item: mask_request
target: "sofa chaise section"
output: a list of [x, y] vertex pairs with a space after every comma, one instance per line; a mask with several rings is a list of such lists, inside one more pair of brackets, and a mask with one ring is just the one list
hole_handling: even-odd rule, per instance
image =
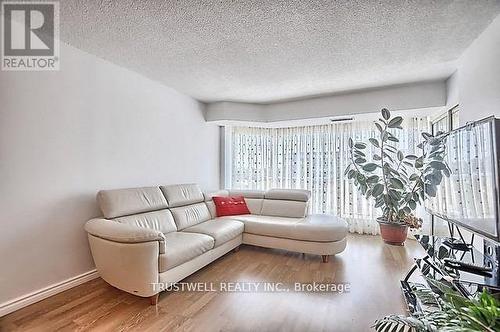
[[328, 261], [329, 256], [342, 252], [346, 246], [346, 238], [348, 229], [347, 224], [343, 219], [327, 214], [316, 214], [308, 215], [308, 210], [311, 192], [304, 190], [273, 189], [266, 192], [258, 191], [234, 191], [222, 190], [204, 194], [213, 217], [215, 217], [215, 208], [212, 201], [212, 196], [243, 196], [252, 214], [229, 217], [244, 222], [243, 243], [263, 247], [281, 249], [298, 252], [321, 255], [324, 262]]

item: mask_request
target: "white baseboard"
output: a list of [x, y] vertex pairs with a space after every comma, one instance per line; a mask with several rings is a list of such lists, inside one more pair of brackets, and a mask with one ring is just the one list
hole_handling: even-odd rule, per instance
[[9, 301], [0, 304], [0, 317], [27, 306], [64, 291], [99, 277], [97, 272], [95, 269], [76, 276], [51, 285], [42, 289], [29, 293]]

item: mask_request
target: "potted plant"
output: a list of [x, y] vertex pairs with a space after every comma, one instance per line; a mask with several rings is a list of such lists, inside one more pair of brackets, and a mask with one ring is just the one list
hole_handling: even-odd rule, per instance
[[[347, 178], [353, 181], [360, 192], [368, 199], [374, 199], [375, 207], [382, 209], [382, 216], [377, 219], [384, 242], [395, 245], [403, 245], [406, 239], [408, 227], [413, 228], [420, 228], [422, 220], [413, 214], [417, 207], [428, 197], [435, 197], [437, 187], [441, 182], [444, 176], [450, 176], [450, 169], [444, 160], [445, 154], [445, 145], [440, 132], [435, 136], [428, 133], [422, 133], [423, 141], [416, 146], [421, 152], [420, 156], [411, 154], [406, 155], [397, 148], [399, 141], [394, 132], [402, 129], [403, 118], [399, 116], [392, 117], [389, 111], [385, 108], [381, 110], [382, 118], [375, 122], [378, 133], [378, 138], [370, 138], [368, 143], [358, 142], [349, 139], [349, 154], [350, 162], [345, 171]], [[374, 152], [368, 157], [367, 149], [369, 143], [374, 147]]]
[[465, 297], [449, 286], [441, 282], [431, 278], [425, 277], [427, 284], [438, 290], [436, 292], [422, 284], [416, 284], [412, 287], [414, 295], [428, 306], [421, 311], [416, 311], [409, 317], [401, 315], [388, 315], [381, 319], [377, 320], [373, 326], [376, 332], [397, 331], [422, 332], [435, 332], [439, 331], [460, 332], [487, 331], [487, 332], [500, 331], [500, 302], [497, 294], [493, 295], [483, 289], [483, 291], [470, 298]]

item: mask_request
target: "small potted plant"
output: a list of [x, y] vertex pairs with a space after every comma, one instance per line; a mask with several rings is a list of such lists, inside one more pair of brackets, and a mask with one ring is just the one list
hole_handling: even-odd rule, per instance
[[[347, 178], [353, 181], [360, 192], [368, 199], [374, 199], [375, 207], [382, 209], [382, 216], [377, 219], [384, 242], [395, 245], [403, 245], [406, 239], [408, 228], [420, 228], [422, 220], [414, 215], [415, 210], [427, 197], [435, 197], [437, 188], [444, 176], [449, 177], [450, 169], [444, 160], [445, 154], [445, 145], [440, 132], [435, 136], [423, 132], [423, 142], [417, 146], [421, 153], [420, 157], [412, 154], [406, 155], [396, 147], [399, 141], [394, 132], [402, 129], [403, 118], [399, 116], [393, 117], [385, 107], [381, 112], [383, 117], [374, 123], [378, 131], [378, 138], [370, 138], [368, 143], [356, 142], [349, 140], [350, 162], [345, 171]], [[368, 157], [367, 149], [369, 143], [374, 147], [374, 152]]]
[[500, 331], [500, 301], [497, 294], [490, 294], [486, 289], [469, 298], [463, 296], [448, 285], [426, 276], [427, 283], [439, 291], [435, 292], [430, 288], [417, 284], [414, 285], [412, 290], [414, 294], [420, 301], [425, 302], [426, 306], [422, 311], [416, 311], [409, 317], [401, 315], [389, 315], [381, 319], [377, 320], [373, 326], [376, 332], [395, 331], [424, 332], [435, 332], [439, 331], [446, 332], [471, 332], [478, 331], [489, 332]]

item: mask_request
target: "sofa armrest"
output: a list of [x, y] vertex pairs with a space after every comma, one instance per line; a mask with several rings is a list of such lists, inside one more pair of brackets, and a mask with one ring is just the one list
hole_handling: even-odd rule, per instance
[[159, 281], [159, 241], [155, 241], [132, 243], [115, 242], [95, 236], [89, 233], [88, 238], [93, 259], [97, 270], [101, 278], [110, 284], [117, 288], [139, 296], [148, 297], [154, 295], [160, 291], [153, 286]]
[[159, 260], [160, 254], [165, 253], [165, 235], [158, 231], [133, 225], [120, 223], [115, 221], [97, 218], [86, 222], [85, 229], [88, 233], [89, 242], [93, 258], [100, 276], [111, 285], [133, 294], [146, 297], [151, 296], [159, 292], [154, 285], [159, 281]]
[[120, 243], [137, 243], [155, 241], [159, 241], [159, 253], [165, 253], [165, 237], [162, 232], [151, 229], [137, 226], [100, 218], [96, 218], [88, 221], [85, 225], [85, 230], [90, 234], [96, 237]]

